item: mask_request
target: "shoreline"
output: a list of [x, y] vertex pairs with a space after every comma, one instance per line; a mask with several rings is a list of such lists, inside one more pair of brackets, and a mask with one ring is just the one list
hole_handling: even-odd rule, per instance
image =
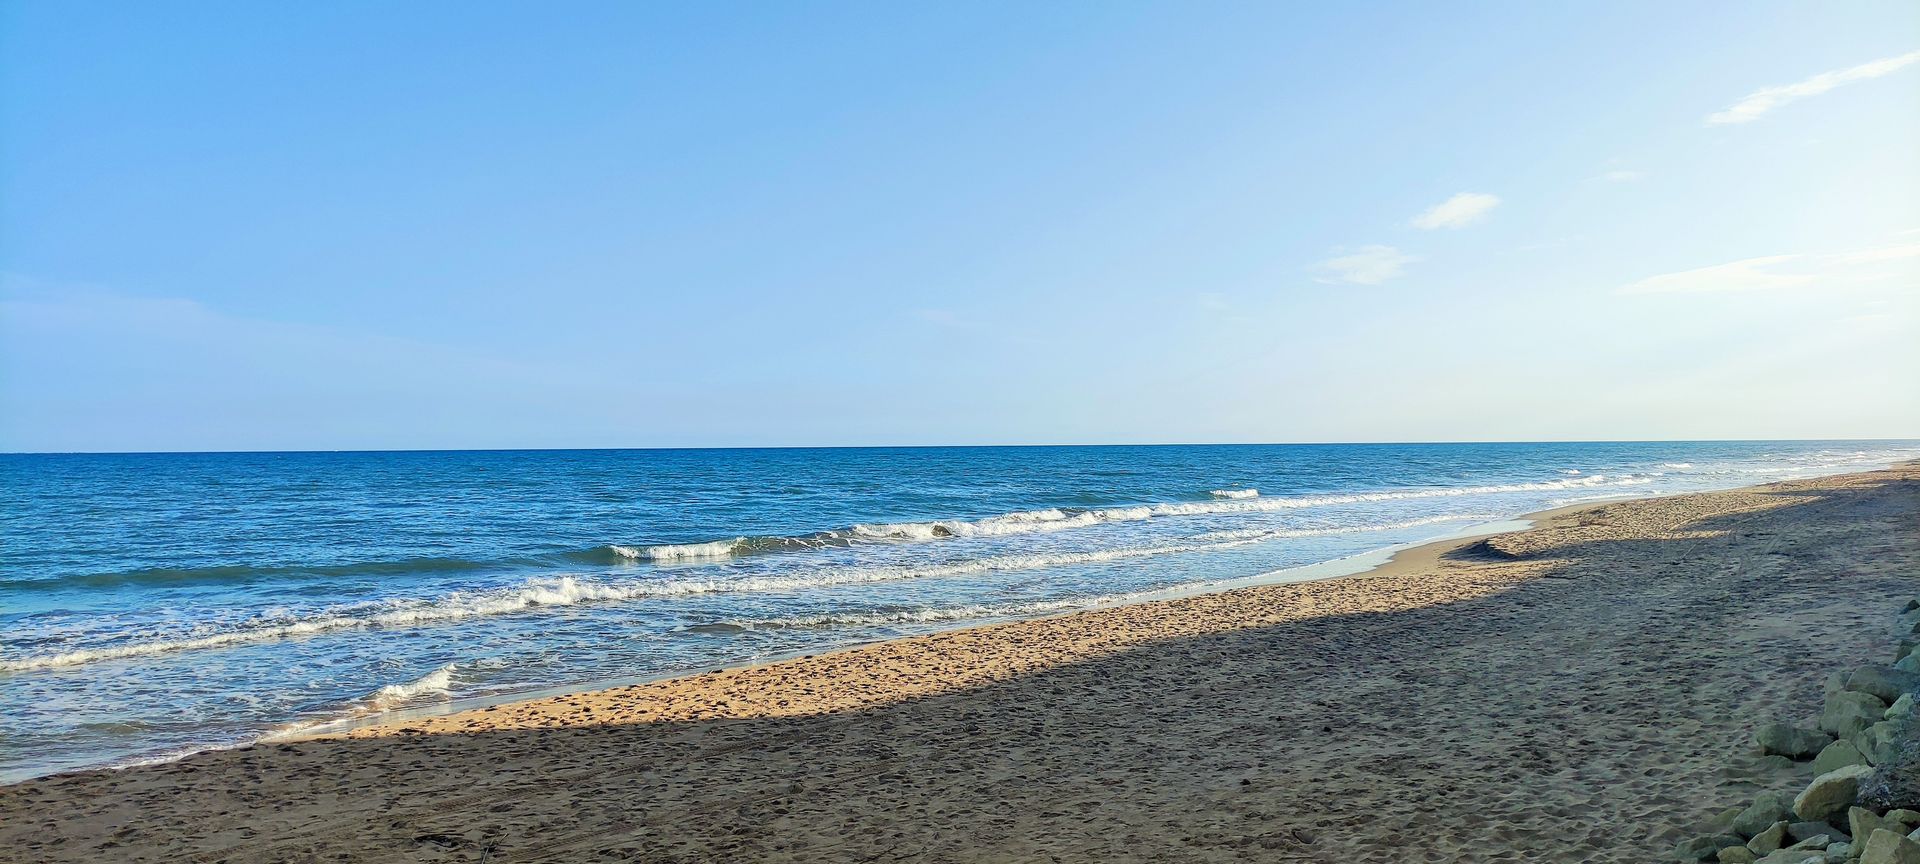
[[[1394, 577], [1436, 565], [1446, 555], [1491, 537], [1553, 527], [1578, 514], [1614, 504], [1714, 493], [1623, 494], [1569, 504], [1507, 518], [1472, 523], [1440, 537], [1388, 546], [1338, 558], [1246, 576], [1137, 592], [1123, 600], [1028, 616], [987, 620], [887, 638], [854, 642], [819, 650], [800, 649], [743, 663], [719, 664], [699, 669], [557, 686], [536, 691], [456, 700], [441, 704], [396, 709], [362, 717], [345, 718], [258, 739], [257, 744], [275, 744], [409, 730], [415, 723], [477, 712], [527, 706], [579, 697], [593, 697], [647, 686], [764, 670], [799, 660], [830, 662], [868, 649], [955, 634], [987, 632], [1012, 625], [1057, 620], [1150, 604], [1215, 596], [1264, 587], [1344, 580]], [[1764, 488], [1776, 484], [1768, 483], [1714, 491], [1725, 492]], [[1817, 479], [1856, 476], [1842, 473]]]
[[206, 753], [155, 766], [54, 775], [0, 788], [0, 861], [575, 861], [1193, 860], [1626, 862], [1665, 857], [1684, 823], [1722, 809], [1727, 798], [1795, 783], [1794, 770], [1748, 756], [1744, 745], [1759, 722], [1796, 719], [1831, 669], [1879, 657], [1891, 632], [1883, 610], [1920, 592], [1920, 464], [1713, 492], [1582, 503], [1543, 512], [1527, 531], [1426, 541], [1357, 576], [1254, 586], [885, 640], [811, 656]]
[[[324, 738], [347, 734], [359, 729], [409, 723], [421, 719], [675, 680], [696, 675], [753, 669], [799, 659], [823, 658], [887, 642], [1068, 616], [1147, 603], [1228, 592], [1251, 587], [1387, 575], [1434, 561], [1449, 551], [1490, 536], [1534, 529], [1540, 522], [1608, 504], [1665, 497], [1660, 493], [1622, 495], [1580, 502], [1504, 518], [1471, 523], [1439, 537], [1388, 546], [1323, 561], [1287, 567], [1248, 576], [1171, 586], [1126, 595], [1123, 600], [1092, 603], [1084, 607], [1024, 616], [993, 618], [886, 638], [856, 641], [821, 649], [797, 649], [750, 660], [640, 676], [616, 677], [497, 695], [467, 697], [434, 704], [397, 708], [362, 716], [331, 719], [271, 731], [250, 742], [196, 752]], [[172, 762], [193, 753], [103, 768], [113, 770]]]

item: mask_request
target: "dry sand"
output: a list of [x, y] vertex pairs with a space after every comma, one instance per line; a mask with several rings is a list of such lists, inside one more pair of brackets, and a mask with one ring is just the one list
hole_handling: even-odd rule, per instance
[[1663, 859], [1687, 826], [1781, 777], [1747, 752], [1746, 738], [1758, 723], [1806, 714], [1829, 670], [1879, 657], [1893, 637], [1888, 610], [1920, 589], [1920, 468], [1907, 468], [1734, 491], [1601, 505], [1557, 514], [1530, 532], [1414, 550], [1366, 576], [1250, 589], [938, 634], [751, 668], [501, 706], [328, 738], [198, 755], [173, 764], [51, 777], [0, 789], [0, 860], [13, 861], [1292, 861], [1643, 861]]

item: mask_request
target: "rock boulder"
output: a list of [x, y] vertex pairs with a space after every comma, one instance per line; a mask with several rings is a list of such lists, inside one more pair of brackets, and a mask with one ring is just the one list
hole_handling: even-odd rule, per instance
[[1770, 723], [1759, 728], [1755, 734], [1755, 741], [1765, 753], [1784, 756], [1796, 760], [1813, 758], [1835, 739], [1823, 732], [1802, 729], [1785, 723]]
[[1866, 841], [1860, 857], [1860, 864], [1920, 864], [1920, 844], [1897, 831], [1883, 828], [1875, 831]]
[[1840, 768], [1817, 776], [1794, 800], [1793, 811], [1801, 819], [1820, 823], [1847, 810], [1855, 801], [1861, 781], [1873, 773], [1873, 768], [1861, 765], [1853, 765]]
[[1822, 749], [1811, 764], [1815, 774], [1823, 774], [1841, 767], [1868, 764], [1866, 758], [1850, 740], [1837, 740]]
[[1920, 687], [1920, 675], [1892, 667], [1868, 666], [1857, 669], [1847, 679], [1846, 690], [1867, 693], [1887, 703], [1891, 703]]
[[1877, 722], [1881, 721], [1888, 707], [1886, 702], [1871, 694], [1852, 690], [1844, 690], [1833, 694], [1827, 699], [1819, 721], [1820, 729], [1841, 738], [1849, 737]]

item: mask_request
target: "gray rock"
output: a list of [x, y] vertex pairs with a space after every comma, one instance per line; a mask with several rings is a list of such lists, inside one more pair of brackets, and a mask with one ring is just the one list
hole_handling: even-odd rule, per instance
[[[1872, 774], [1872, 769], [1866, 766], [1855, 765], [1840, 768], [1817, 776], [1794, 800], [1793, 811], [1801, 819], [1816, 822], [1823, 821], [1843, 812], [1855, 802], [1861, 780]], [[1794, 826], [1788, 826], [1791, 834]]]
[[1788, 823], [1783, 820], [1774, 822], [1771, 826], [1757, 833], [1746, 845], [1749, 850], [1759, 855], [1765, 855], [1780, 849], [1787, 841], [1787, 833]]
[[1726, 847], [1718, 850], [1717, 857], [1720, 864], [1752, 864], [1757, 860], [1757, 856], [1750, 850], [1744, 847], [1738, 846], [1734, 847]]
[[[1898, 829], [1898, 823], [1892, 822], [1868, 809], [1854, 805], [1847, 810], [1847, 818], [1848, 830], [1853, 837], [1858, 838], [1870, 837], [1874, 831], [1882, 829]], [[1905, 834], [1904, 830], [1896, 833]]]
[[1867, 666], [1855, 670], [1849, 677], [1846, 684], [1846, 690], [1868, 693], [1887, 703], [1894, 702], [1902, 695], [1920, 688], [1920, 675], [1891, 667]]
[[[1834, 842], [1841, 842], [1850, 840], [1843, 830], [1828, 822], [1805, 821], [1790, 823], [1787, 830], [1787, 848], [1799, 847], [1824, 846]], [[1810, 840], [1819, 840], [1819, 843], [1809, 843]]]
[[1851, 859], [1852, 844], [1845, 842], [1840, 842], [1828, 846], [1825, 851], [1826, 862], [1843, 862]]
[[1881, 721], [1854, 735], [1851, 742], [1862, 754], [1868, 764], [1879, 765], [1890, 762], [1893, 758], [1900, 741], [1902, 723], [1898, 721]]
[[1815, 774], [1823, 774], [1841, 767], [1868, 764], [1866, 758], [1850, 740], [1837, 740], [1822, 749], [1811, 764]]
[[[1909, 717], [1915, 713], [1915, 701], [1913, 693], [1904, 693], [1882, 714], [1885, 719], [1891, 720]], [[1920, 662], [1920, 657], [1915, 659]]]
[[1835, 671], [1828, 675], [1823, 684], [1823, 699], [1830, 699], [1836, 694], [1844, 691], [1848, 676], [1846, 672]]
[[[1791, 818], [1793, 795], [1785, 792], [1763, 792], [1737, 816], [1730, 825], [1732, 831], [1746, 837], [1756, 837], [1777, 824], [1784, 833], [1787, 818]], [[1755, 847], [1755, 851], [1764, 854], [1781, 845], [1777, 842], [1774, 847], [1762, 849]]]
[[1794, 850], [1815, 850], [1824, 851], [1825, 847], [1837, 841], [1835, 835], [1837, 831], [1830, 829], [1831, 833], [1826, 832], [1810, 834], [1804, 839], [1797, 842], [1788, 848]]
[[1902, 826], [1902, 831], [1908, 831], [1920, 825], [1920, 811], [1897, 808], [1891, 810], [1885, 814], [1885, 818]]
[[1896, 831], [1883, 828], [1874, 832], [1866, 841], [1860, 857], [1861, 864], [1920, 864], [1920, 843]]
[[1902, 723], [1903, 729], [1890, 757], [1877, 767], [1874, 774], [1862, 782], [1857, 796], [1859, 805], [1881, 812], [1897, 809], [1920, 810], [1920, 736], [1914, 736], [1912, 723]]
[[1920, 642], [1912, 639], [1902, 639], [1898, 646], [1894, 657], [1895, 661], [1903, 659], [1911, 654], [1916, 646], [1920, 646]]
[[1920, 652], [1914, 652], [1910, 651], [1894, 663], [1893, 668], [1906, 672], [1915, 673], [1920, 673]]
[[1841, 738], [1849, 737], [1882, 719], [1887, 708], [1887, 703], [1872, 694], [1856, 691], [1844, 690], [1829, 697], [1820, 717], [1819, 728]]
[[1739, 846], [1743, 844], [1740, 838], [1731, 834], [1712, 834], [1698, 836], [1682, 841], [1676, 845], [1674, 855], [1680, 861], [1689, 862], [1717, 860], [1718, 850], [1729, 846]]
[[1732, 830], [1732, 825], [1744, 808], [1736, 805], [1723, 810], [1708, 819], [1702, 827], [1704, 833], [1714, 834], [1727, 833]]
[[1824, 854], [1802, 849], [1783, 849], [1758, 859], [1754, 864], [1808, 864], [1812, 862], [1816, 864], [1824, 864]]
[[1794, 759], [1807, 759], [1813, 757], [1834, 740], [1832, 736], [1821, 732], [1803, 729], [1784, 723], [1769, 723], [1759, 728], [1755, 734], [1755, 740], [1764, 753], [1779, 755]]
[[1826, 836], [1829, 842], [1847, 841], [1851, 839], [1838, 827], [1828, 822], [1811, 821], [1791, 822], [1787, 829], [1787, 836], [1793, 845], [1802, 845], [1810, 838]]

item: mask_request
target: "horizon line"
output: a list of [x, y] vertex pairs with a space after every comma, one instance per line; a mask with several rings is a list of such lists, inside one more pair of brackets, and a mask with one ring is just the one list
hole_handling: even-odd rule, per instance
[[1795, 443], [1822, 442], [1920, 442], [1920, 437], [1804, 437], [1800, 438], [1692, 438], [1496, 440], [1486, 439], [1434, 440], [1207, 442], [1034, 443], [1014, 444], [917, 444], [646, 446], [582, 447], [451, 447], [164, 450], [36, 450], [0, 451], [0, 456], [155, 455], [284, 455], [307, 454], [439, 453], [617, 452], [810, 450], [995, 449], [1090, 447], [1281, 447], [1503, 445], [1558, 444]]

